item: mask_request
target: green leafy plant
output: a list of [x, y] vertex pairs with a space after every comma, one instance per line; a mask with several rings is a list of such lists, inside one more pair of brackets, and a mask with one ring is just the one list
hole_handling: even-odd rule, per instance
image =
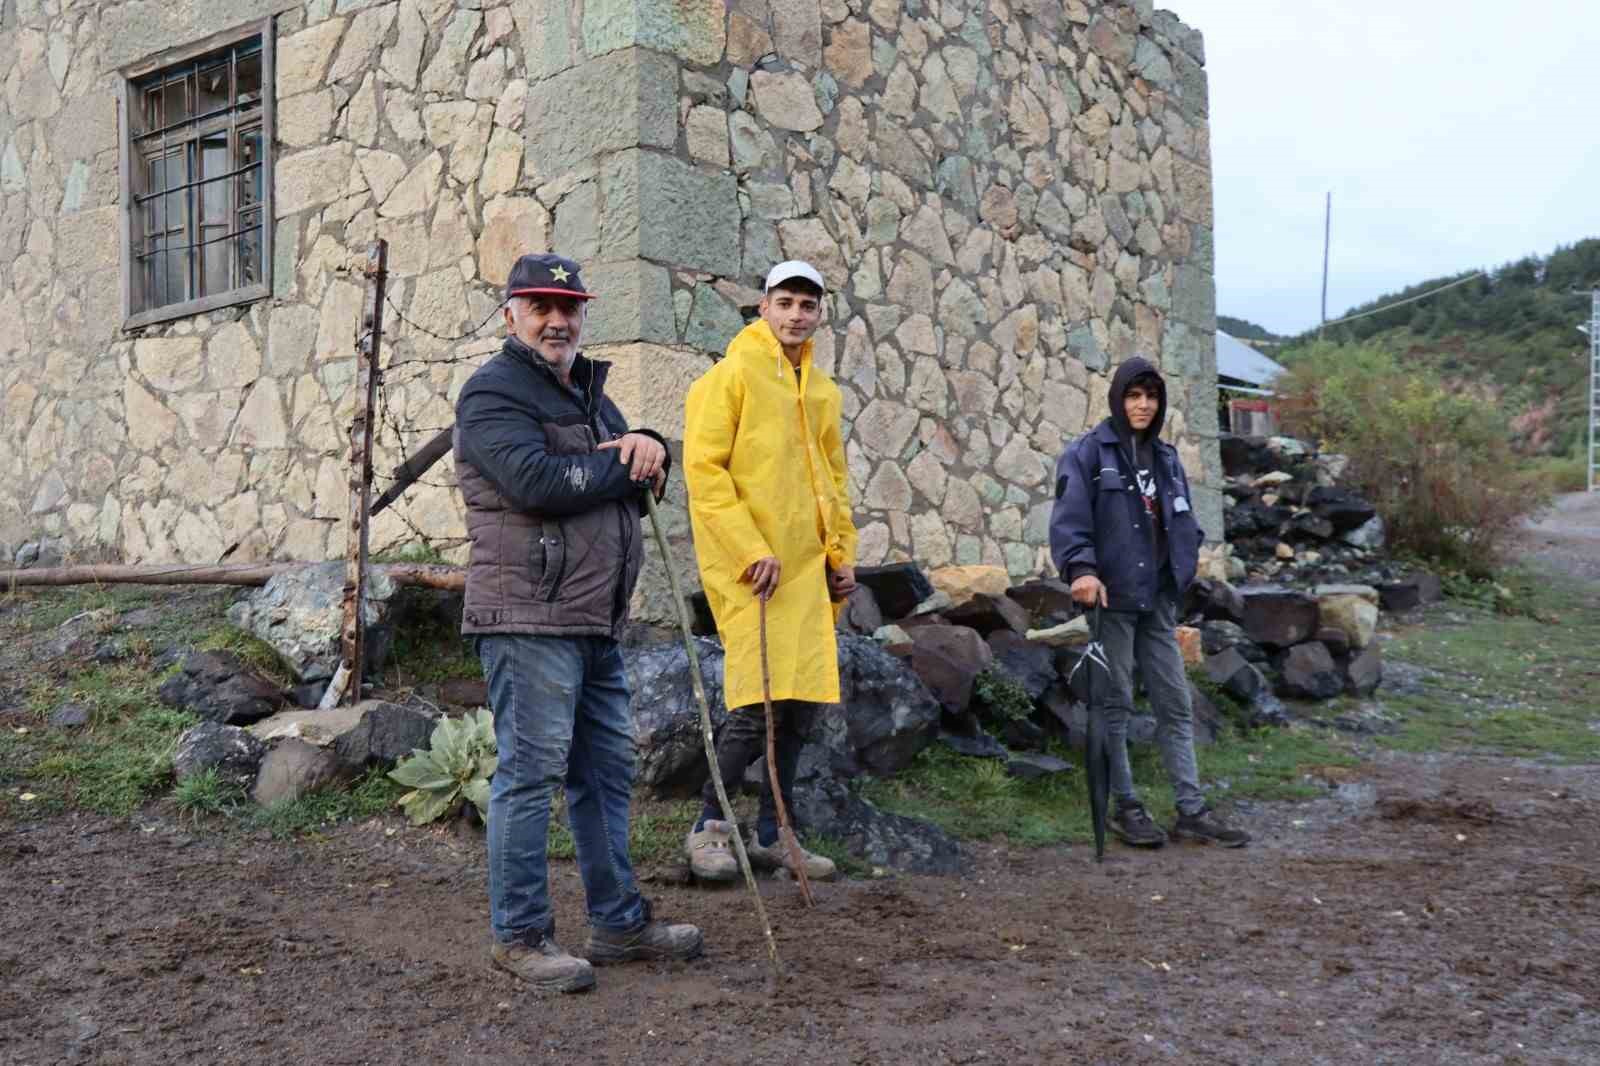
[[977, 675], [974, 682], [973, 696], [993, 720], [1002, 721], [1027, 719], [1036, 709], [1024, 686], [1004, 674], [991, 670], [985, 670]]
[[480, 709], [474, 713], [457, 718], [442, 718], [432, 733], [428, 750], [417, 750], [398, 764], [388, 777], [412, 789], [397, 801], [414, 825], [426, 824], [455, 811], [463, 800], [471, 801], [486, 821], [489, 798], [489, 782], [497, 766], [497, 749], [492, 716], [488, 710]]

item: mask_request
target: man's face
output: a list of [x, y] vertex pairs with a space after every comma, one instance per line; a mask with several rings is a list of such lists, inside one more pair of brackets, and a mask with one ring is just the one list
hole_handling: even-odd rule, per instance
[[775, 288], [763, 296], [759, 306], [760, 314], [785, 348], [798, 347], [810, 338], [820, 323], [822, 311], [820, 298], [809, 293], [783, 288]]
[[537, 294], [510, 298], [505, 307], [505, 320], [509, 331], [527, 346], [541, 354], [545, 360], [558, 369], [571, 365], [579, 348], [584, 317], [583, 301], [573, 297]]
[[1152, 423], [1158, 411], [1160, 402], [1157, 390], [1149, 385], [1141, 384], [1133, 384], [1124, 392], [1124, 409], [1129, 422], [1134, 431], [1141, 432], [1147, 430]]

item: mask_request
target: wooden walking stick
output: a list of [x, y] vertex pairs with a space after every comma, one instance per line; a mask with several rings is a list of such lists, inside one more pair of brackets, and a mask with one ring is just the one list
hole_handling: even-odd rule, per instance
[[802, 895], [808, 906], [815, 906], [815, 901], [804, 865], [804, 855], [790, 822], [777, 768], [776, 743], [776, 716], [772, 700], [767, 641], [767, 599], [759, 596], [759, 620], [760, 652], [766, 732], [766, 756], [769, 784], [774, 798], [779, 824], [779, 836], [800, 886]]
[[[711, 776], [724, 818], [728, 823], [736, 825], [736, 819], [718, 768], [709, 707], [692, 634], [692, 624], [686, 600], [682, 592], [659, 518], [653, 492], [647, 488], [644, 495], [654, 537], [668, 576], [669, 585], [675, 601], [688, 661], [692, 687], [699, 706], [702, 736]], [[733, 834], [734, 849], [742, 872], [753, 899], [766, 941], [773, 979], [782, 979], [783, 972], [773, 931], [741, 836], [736, 830]]]

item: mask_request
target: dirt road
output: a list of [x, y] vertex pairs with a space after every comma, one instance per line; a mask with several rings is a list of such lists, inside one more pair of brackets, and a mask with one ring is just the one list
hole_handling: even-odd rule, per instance
[[[1244, 811], [1258, 843], [1241, 853], [1178, 847], [1155, 853], [1116, 851], [1097, 869], [1082, 848], [1034, 852], [983, 849], [966, 879], [900, 878], [820, 886], [820, 907], [804, 912], [792, 885], [768, 886], [790, 976], [776, 1000], [766, 996], [761, 935], [741, 894], [672, 887], [655, 892], [660, 912], [705, 926], [708, 954], [690, 965], [639, 965], [603, 971], [596, 993], [538, 1000], [486, 966], [484, 875], [480, 841], [448, 831], [420, 832], [388, 819], [350, 826], [315, 844], [203, 836], [168, 818], [137, 816], [132, 824], [66, 816], [0, 830], [0, 1063], [485, 1063], [553, 1061], [616, 1063], [1166, 1062], [1245, 1063], [1592, 1063], [1600, 1060], [1600, 978], [1591, 949], [1600, 939], [1600, 767], [1550, 769], [1510, 760], [1434, 758], [1387, 759], [1316, 803]], [[555, 879], [566, 942], [580, 945], [581, 898], [572, 865], [559, 863]]]
[[1600, 584], [1600, 491], [1592, 493], [1569, 493], [1557, 497], [1548, 509], [1527, 523], [1522, 540], [1523, 550], [1566, 573]]

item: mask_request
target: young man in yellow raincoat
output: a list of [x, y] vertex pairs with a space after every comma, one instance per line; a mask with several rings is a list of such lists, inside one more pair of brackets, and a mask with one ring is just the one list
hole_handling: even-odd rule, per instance
[[[774, 267], [767, 276], [759, 317], [731, 341], [724, 358], [691, 386], [686, 403], [684, 462], [693, 534], [702, 582], [725, 649], [725, 691], [730, 714], [717, 739], [718, 772], [729, 791], [736, 790], [746, 769], [766, 752], [760, 640], [760, 602], [766, 601], [768, 662], [777, 725], [775, 741], [780, 789], [790, 811], [804, 715], [840, 698], [835, 622], [842, 602], [853, 590], [856, 539], [840, 425], [841, 396], [836, 384], [812, 362], [812, 335], [821, 321], [824, 286], [821, 274], [807, 262], [789, 261]], [[693, 872], [704, 879], [731, 880], [739, 873], [730, 846], [735, 827], [723, 821], [713, 781], [703, 791], [704, 809], [685, 841]], [[790, 861], [779, 845], [775, 801], [764, 776], [759, 818], [749, 849], [752, 860], [772, 868]], [[835, 872], [832, 861], [806, 852], [803, 859], [808, 877], [826, 878]]]

